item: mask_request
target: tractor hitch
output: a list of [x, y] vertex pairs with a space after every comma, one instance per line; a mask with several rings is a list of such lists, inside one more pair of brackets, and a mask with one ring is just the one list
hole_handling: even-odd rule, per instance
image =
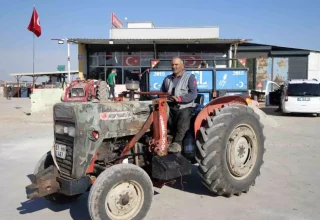
[[31, 175], [30, 179], [31, 179], [32, 184], [26, 186], [27, 193], [27, 197], [28, 199], [32, 199], [41, 197], [57, 192], [60, 188], [58, 181], [57, 183], [57, 178], [59, 175], [57, 168], [55, 166], [51, 166], [46, 169], [42, 171], [41, 171], [35, 175]]

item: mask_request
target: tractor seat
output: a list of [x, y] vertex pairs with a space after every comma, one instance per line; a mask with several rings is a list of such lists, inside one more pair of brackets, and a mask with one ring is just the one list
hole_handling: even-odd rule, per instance
[[198, 94], [195, 100], [195, 103], [202, 105], [203, 105], [204, 101], [204, 95], [202, 94]]

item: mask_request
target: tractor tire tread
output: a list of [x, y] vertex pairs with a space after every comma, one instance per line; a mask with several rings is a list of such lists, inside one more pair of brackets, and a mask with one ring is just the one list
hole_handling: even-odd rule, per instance
[[[200, 134], [196, 141], [197, 148], [196, 149], [196, 160], [199, 164], [198, 169], [198, 174], [201, 176], [203, 184], [214, 193], [220, 195], [227, 197], [231, 197], [232, 195], [236, 195], [240, 196], [242, 192], [247, 193], [249, 190], [250, 186], [254, 185], [255, 180], [260, 174], [260, 169], [263, 163], [263, 155], [265, 151], [264, 145], [265, 139], [263, 132], [264, 127], [260, 121], [259, 115], [255, 113], [253, 109], [247, 106], [239, 104], [231, 104], [229, 105], [225, 105], [219, 109], [215, 109], [215, 115], [210, 117], [210, 122], [204, 124], [200, 129]], [[224, 157], [225, 156], [226, 146], [225, 140], [229, 141], [227, 135], [230, 126], [239, 121], [244, 122], [248, 120], [254, 128], [258, 142], [258, 156], [253, 169], [248, 177], [243, 180], [238, 180], [232, 177], [228, 170]]]
[[98, 85], [97, 92], [97, 99], [100, 101], [104, 101], [108, 100], [109, 96], [109, 90], [106, 82], [105, 81], [101, 81]]

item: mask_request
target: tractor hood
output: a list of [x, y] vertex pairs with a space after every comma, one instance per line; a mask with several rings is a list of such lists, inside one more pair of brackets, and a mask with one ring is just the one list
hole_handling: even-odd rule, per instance
[[82, 102], [78, 103], [66, 102], [59, 103], [54, 106], [54, 133], [55, 143], [62, 147], [66, 152], [54, 153], [59, 155], [54, 156], [61, 172], [67, 178], [73, 178], [77, 179], [83, 177], [91, 162], [103, 140], [118, 137], [134, 135], [139, 132], [142, 127], [151, 113], [152, 101], [124, 101], [122, 102], [110, 102], [100, 103]]

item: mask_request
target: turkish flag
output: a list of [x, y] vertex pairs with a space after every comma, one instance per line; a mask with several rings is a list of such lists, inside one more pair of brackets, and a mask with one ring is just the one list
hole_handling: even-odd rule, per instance
[[130, 56], [123, 56], [123, 65], [126, 66], [140, 66], [140, 56], [136, 56], [132, 55], [134, 56], [128, 55]]
[[31, 19], [29, 25], [27, 29], [32, 32], [38, 37], [41, 36], [41, 29], [39, 17], [37, 12], [35, 8], [34, 8]]
[[151, 67], [153, 68], [161, 61], [158, 59], [156, 60], [152, 60], [151, 63]]
[[200, 60], [196, 61], [194, 60], [197, 59], [201, 59], [201, 56], [195, 56], [192, 55], [188, 56], [180, 56], [181, 59], [185, 60], [184, 66], [189, 67], [198, 67], [201, 63], [201, 61]]
[[246, 59], [238, 59], [238, 60], [245, 68], [246, 64]]

